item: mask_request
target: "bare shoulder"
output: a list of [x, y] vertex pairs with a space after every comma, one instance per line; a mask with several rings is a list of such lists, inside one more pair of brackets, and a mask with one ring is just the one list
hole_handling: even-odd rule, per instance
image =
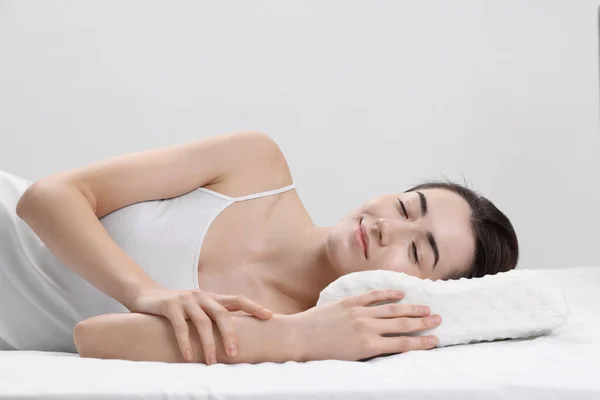
[[237, 197], [287, 186], [293, 183], [292, 175], [286, 159], [279, 146], [273, 138], [267, 134], [257, 131], [246, 131], [243, 139], [234, 144], [242, 148], [232, 149], [239, 157], [224, 176], [204, 187], [232, 197]]

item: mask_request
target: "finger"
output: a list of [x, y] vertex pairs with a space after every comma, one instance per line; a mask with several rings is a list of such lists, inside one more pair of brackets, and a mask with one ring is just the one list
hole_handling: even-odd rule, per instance
[[216, 301], [209, 301], [202, 305], [206, 312], [217, 325], [222, 338], [224, 347], [228, 356], [233, 357], [237, 356], [238, 346], [238, 342], [232, 318], [232, 314], [224, 307]]
[[189, 331], [184, 312], [179, 304], [180, 303], [171, 303], [167, 308], [165, 315], [171, 323], [174, 329], [177, 342], [180, 350], [183, 356], [186, 361], [191, 361], [193, 357], [192, 349], [189, 338]]
[[417, 305], [409, 304], [390, 303], [387, 304], [364, 308], [365, 315], [375, 318], [385, 318], [408, 317], [421, 317], [429, 315], [431, 311], [430, 311], [429, 307]]
[[184, 305], [186, 311], [196, 328], [200, 339], [204, 354], [206, 365], [211, 365], [217, 362], [215, 341], [212, 326], [212, 322], [199, 304], [192, 302], [185, 302]]
[[251, 300], [244, 296], [215, 296], [216, 300], [225, 308], [230, 311], [238, 311], [240, 310], [257, 317], [263, 319], [270, 319], [272, 316], [272, 311], [259, 305], [259, 304]]
[[391, 334], [406, 333], [420, 331], [437, 327], [442, 322], [438, 314], [419, 318], [409, 317], [403, 317], [383, 319], [374, 319], [371, 324], [376, 331], [380, 334]]
[[382, 344], [381, 348], [383, 352], [387, 354], [402, 353], [413, 350], [425, 350], [433, 348], [440, 342], [436, 336], [419, 336], [415, 337], [401, 336], [395, 337], [382, 337]]
[[360, 306], [366, 306], [373, 303], [389, 300], [398, 300], [405, 296], [402, 291], [392, 290], [374, 290], [372, 291], [355, 296], [344, 298], [346, 299], [341, 300], [349, 305]]

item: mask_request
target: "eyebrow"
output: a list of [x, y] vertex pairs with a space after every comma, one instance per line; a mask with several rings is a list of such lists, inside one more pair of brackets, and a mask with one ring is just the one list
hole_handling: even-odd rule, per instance
[[433, 251], [434, 255], [434, 262], [433, 267], [435, 268], [439, 260], [439, 252], [436, 240], [431, 232], [427, 232], [427, 238], [430, 245]]
[[419, 195], [421, 208], [421, 215], [424, 216], [427, 214], [428, 208], [427, 204], [427, 200], [423, 193], [419, 192], [421, 191], [417, 191], [415, 192]]
[[[434, 261], [433, 267], [434, 269], [439, 260], [439, 252], [437, 243], [432, 233], [431, 232], [427, 232], [426, 236], [434, 254]], [[421, 208], [421, 215], [424, 216], [427, 214], [428, 208], [427, 200], [423, 193], [417, 191], [415, 192], [419, 195]]]

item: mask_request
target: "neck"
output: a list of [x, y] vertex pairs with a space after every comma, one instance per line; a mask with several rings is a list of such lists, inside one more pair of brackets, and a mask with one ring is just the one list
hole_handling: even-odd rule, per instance
[[316, 305], [320, 293], [326, 286], [337, 278], [327, 257], [326, 244], [327, 235], [332, 228], [312, 226], [299, 232], [276, 238], [271, 251], [267, 257], [269, 268], [270, 285], [297, 304], [299, 309], [306, 310]]

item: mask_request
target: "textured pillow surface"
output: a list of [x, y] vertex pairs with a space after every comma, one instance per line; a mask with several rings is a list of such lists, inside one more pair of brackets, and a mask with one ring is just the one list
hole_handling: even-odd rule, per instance
[[560, 285], [546, 274], [537, 270], [514, 270], [478, 278], [441, 281], [425, 280], [402, 273], [385, 270], [371, 270], [351, 273], [339, 278], [326, 287], [320, 294], [317, 306], [346, 297], [357, 295], [376, 289], [402, 290], [406, 295], [397, 303], [404, 304], [427, 305], [431, 310], [431, 314], [439, 314], [442, 318], [442, 322], [437, 328], [411, 333], [398, 333], [398, 335], [409, 336], [434, 335], [439, 338], [438, 347], [476, 342], [513, 338], [522, 338], [546, 334], [566, 323], [568, 316], [568, 308], [565, 296]]

